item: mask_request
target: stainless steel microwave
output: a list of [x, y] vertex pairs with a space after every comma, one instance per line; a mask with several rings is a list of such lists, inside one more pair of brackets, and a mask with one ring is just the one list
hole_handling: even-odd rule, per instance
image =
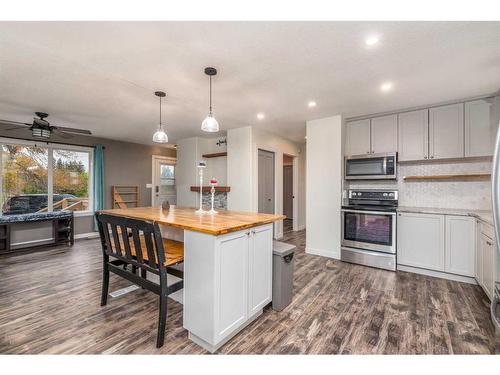
[[362, 155], [348, 156], [345, 157], [345, 166], [344, 171], [346, 180], [361, 180], [368, 179], [372, 180], [377, 179], [397, 179], [397, 152], [392, 152], [390, 153], [386, 153]]

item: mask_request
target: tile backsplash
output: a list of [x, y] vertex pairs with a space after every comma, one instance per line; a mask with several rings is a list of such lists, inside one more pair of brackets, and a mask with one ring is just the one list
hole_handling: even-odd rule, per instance
[[403, 181], [403, 176], [416, 175], [429, 175], [475, 173], [481, 172], [490, 174], [492, 166], [491, 160], [476, 160], [453, 162], [419, 162], [398, 164], [398, 181], [346, 181], [345, 188], [387, 188], [399, 190], [399, 206], [422, 207], [449, 208], [491, 210], [491, 180], [477, 181], [415, 181], [407, 182]]

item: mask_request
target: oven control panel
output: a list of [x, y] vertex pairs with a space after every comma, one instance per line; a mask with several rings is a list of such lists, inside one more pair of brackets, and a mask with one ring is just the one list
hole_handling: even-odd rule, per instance
[[398, 201], [398, 190], [348, 190], [348, 198], [358, 200], [379, 200]]

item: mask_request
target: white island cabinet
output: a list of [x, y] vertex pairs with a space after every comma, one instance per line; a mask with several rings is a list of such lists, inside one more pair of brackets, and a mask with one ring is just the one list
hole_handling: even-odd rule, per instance
[[272, 290], [272, 264], [273, 230], [272, 223], [218, 236], [192, 231], [185, 231], [184, 288], [184, 328], [189, 331], [189, 338], [210, 352], [214, 352], [248, 324], [261, 314], [264, 306], [271, 302]]

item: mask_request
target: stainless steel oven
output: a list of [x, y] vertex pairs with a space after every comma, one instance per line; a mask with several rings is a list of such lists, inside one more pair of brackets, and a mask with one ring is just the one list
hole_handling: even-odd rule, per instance
[[341, 215], [342, 235], [341, 246], [341, 260], [354, 263], [391, 270], [396, 270], [396, 210], [398, 199], [398, 192], [393, 190], [349, 190], [348, 204], [341, 207]]
[[364, 210], [342, 209], [342, 245], [344, 246], [394, 254], [396, 253], [396, 212], [368, 211]]
[[385, 153], [365, 155], [347, 156], [345, 158], [345, 166], [344, 171], [346, 180], [377, 179], [397, 179], [397, 155], [396, 151], [391, 153]]

